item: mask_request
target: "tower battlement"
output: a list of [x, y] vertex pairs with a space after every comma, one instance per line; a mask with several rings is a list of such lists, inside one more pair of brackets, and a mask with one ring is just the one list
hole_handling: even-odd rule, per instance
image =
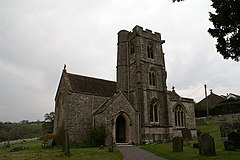
[[151, 32], [153, 31], [149, 29], [145, 29], [144, 31], [143, 27], [137, 25], [131, 30], [133, 31], [122, 30], [118, 32], [118, 42], [122, 42], [130, 40], [134, 37], [139, 36], [153, 40], [163, 43], [165, 42], [162, 40], [161, 39], [161, 34], [157, 32]]
[[161, 41], [161, 34], [157, 32], [154, 32], [153, 34], [152, 30], [148, 29], [145, 29], [144, 31], [143, 27], [136, 25], [132, 30], [131, 34], [130, 32], [131, 35], [136, 36], [136, 35], [140, 36], [154, 40], [159, 41]]

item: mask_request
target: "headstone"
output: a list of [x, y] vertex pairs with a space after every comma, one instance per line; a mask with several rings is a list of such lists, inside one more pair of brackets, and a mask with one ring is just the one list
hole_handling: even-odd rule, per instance
[[185, 128], [184, 128], [181, 130], [182, 134], [183, 140], [192, 140], [192, 138], [191, 131], [189, 129]]
[[112, 134], [111, 134], [109, 147], [108, 152], [113, 152], [113, 138]]
[[56, 136], [57, 142], [58, 145], [63, 146], [64, 141], [63, 143], [64, 139], [64, 129], [62, 126], [57, 128], [57, 132]]
[[199, 137], [202, 133], [200, 130], [197, 130], [197, 137]]
[[198, 137], [199, 149], [199, 153], [200, 155], [211, 156], [216, 156], [215, 147], [214, 140], [215, 139], [211, 137], [209, 133], [203, 133]]
[[230, 123], [224, 122], [226, 123], [222, 123], [220, 126], [220, 130], [221, 138], [223, 138], [227, 137], [228, 134], [234, 131], [233, 125]]
[[238, 149], [240, 148], [240, 134], [239, 134], [235, 132], [230, 132], [232, 133], [229, 133], [227, 137], [228, 137], [228, 141], [232, 141], [236, 146], [237, 150]]
[[233, 122], [233, 128], [236, 129], [240, 128], [240, 123], [239, 122], [235, 122], [234, 124]]
[[4, 148], [11, 148], [10, 142], [8, 140], [6, 143], [5, 141]]
[[174, 137], [172, 142], [173, 144], [173, 152], [183, 152], [183, 139], [180, 137]]
[[236, 151], [236, 146], [233, 142], [229, 141], [224, 141], [223, 144], [224, 142], [224, 147], [226, 151]]
[[238, 128], [237, 131], [238, 134], [240, 134], [240, 128]]
[[20, 151], [29, 150], [29, 147], [21, 146], [17, 146], [19, 147], [14, 147], [14, 148], [9, 151], [11, 152], [15, 152]]
[[69, 133], [68, 135], [67, 130], [65, 130], [64, 135], [64, 153], [66, 156], [70, 156], [70, 151], [69, 138]]
[[194, 143], [193, 146], [193, 148], [199, 148], [199, 143]]

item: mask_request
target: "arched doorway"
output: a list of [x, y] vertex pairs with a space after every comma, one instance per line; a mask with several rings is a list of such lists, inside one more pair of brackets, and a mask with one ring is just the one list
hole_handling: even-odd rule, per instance
[[119, 143], [125, 143], [126, 141], [126, 121], [123, 115], [119, 115], [116, 120], [116, 142]]

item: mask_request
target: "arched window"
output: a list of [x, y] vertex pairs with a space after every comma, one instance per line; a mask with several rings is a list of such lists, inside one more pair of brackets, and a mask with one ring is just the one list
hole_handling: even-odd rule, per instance
[[153, 48], [151, 44], [148, 44], [147, 47], [147, 54], [148, 58], [154, 59], [152, 58], [154, 58], [153, 53]]
[[185, 108], [181, 105], [177, 105], [174, 109], [175, 126], [180, 127], [185, 127], [186, 125], [186, 112]]
[[149, 72], [149, 85], [156, 86], [156, 78], [155, 73], [153, 69], [152, 68]]
[[152, 101], [150, 104], [150, 122], [158, 122], [159, 121], [158, 118], [159, 120], [158, 115], [158, 103], [156, 101]]

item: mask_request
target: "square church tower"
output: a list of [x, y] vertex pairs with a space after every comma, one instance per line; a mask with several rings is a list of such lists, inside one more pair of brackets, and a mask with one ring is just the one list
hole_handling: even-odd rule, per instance
[[121, 91], [124, 92], [126, 96], [132, 105], [140, 114], [140, 121], [141, 127], [140, 131], [143, 139], [148, 139], [154, 135], [163, 138], [169, 137], [169, 127], [170, 129], [168, 112], [167, 93], [166, 81], [167, 75], [165, 67], [164, 54], [162, 50], [162, 45], [165, 41], [161, 39], [160, 33], [152, 33], [152, 31], [147, 29], [143, 31], [143, 28], [139, 26], [135, 26], [131, 32], [125, 30], [121, 30], [118, 34], [118, 43], [117, 66], [117, 92]]

